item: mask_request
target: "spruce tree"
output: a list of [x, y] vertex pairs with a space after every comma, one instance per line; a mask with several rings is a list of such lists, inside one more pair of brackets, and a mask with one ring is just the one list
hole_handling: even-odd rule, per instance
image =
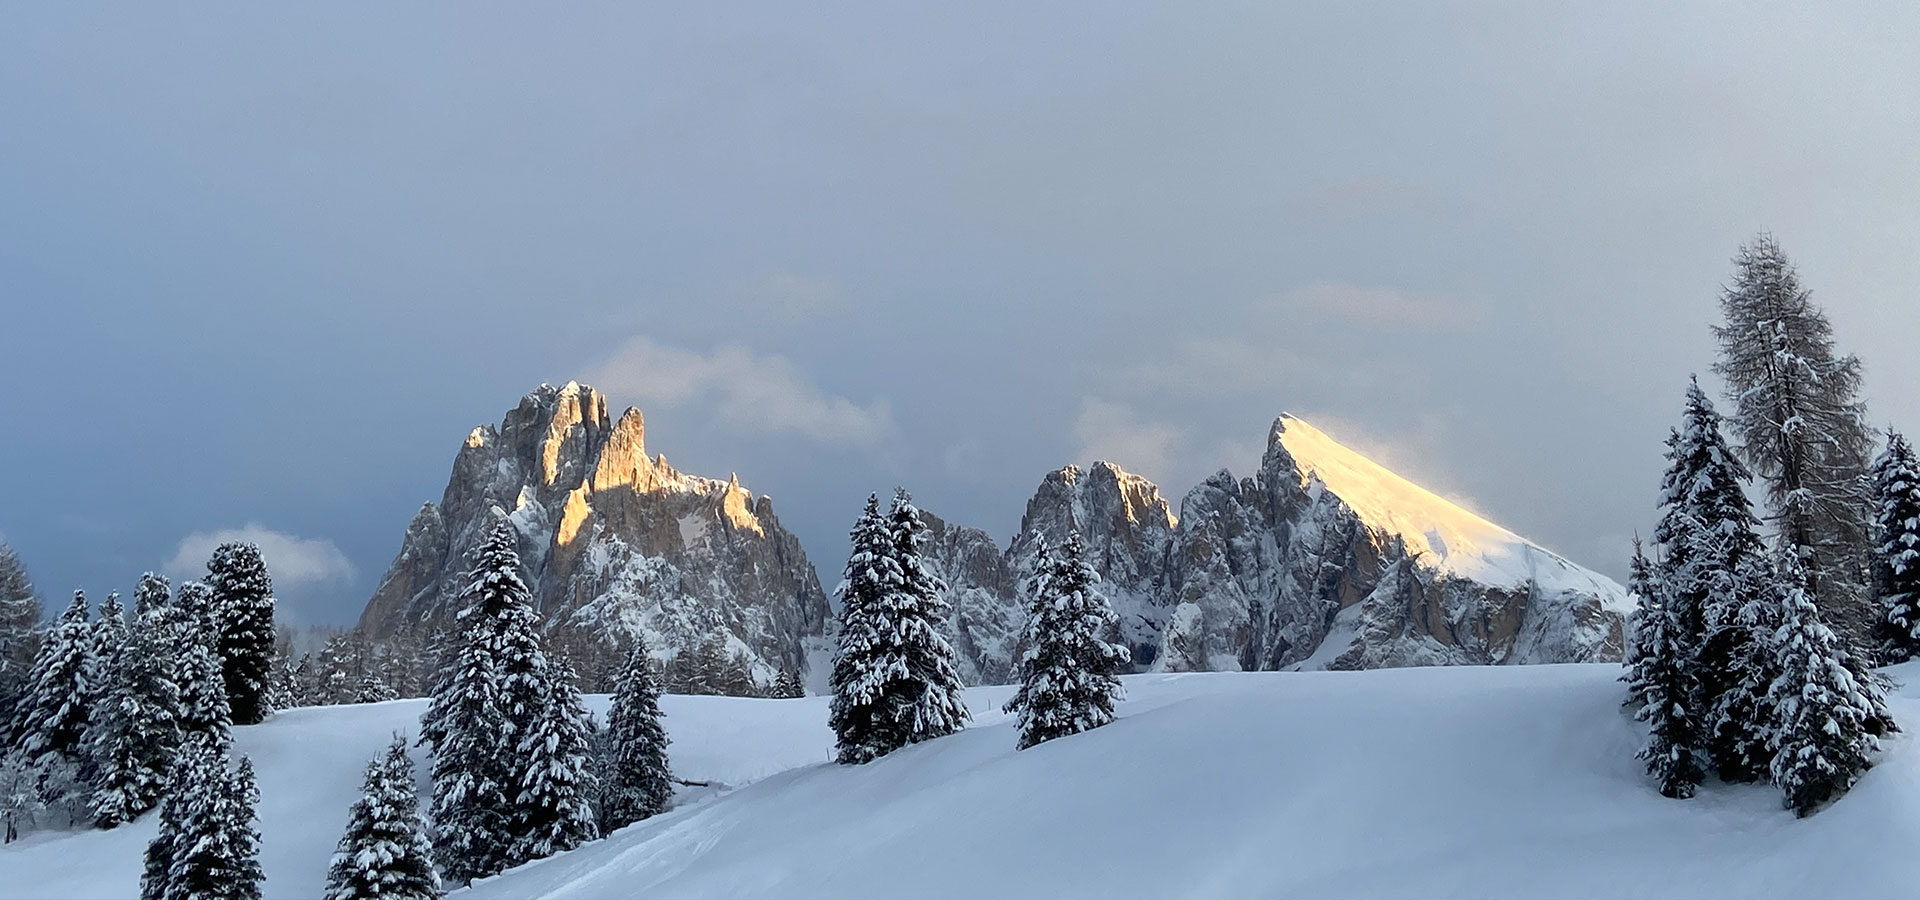
[[1824, 625], [1796, 558], [1788, 553], [1781, 561], [1782, 620], [1770, 643], [1780, 669], [1767, 697], [1775, 719], [1769, 738], [1771, 780], [1783, 791], [1785, 805], [1804, 817], [1846, 792], [1868, 768], [1880, 744], [1871, 732], [1874, 721], [1885, 718], [1884, 700], [1875, 684], [1857, 679], [1841, 655], [1846, 652], [1841, 639]]
[[36, 765], [50, 755], [77, 762], [82, 756], [93, 688], [88, 681], [96, 674], [91, 654], [94, 645], [88, 605], [83, 593], [76, 590], [74, 598], [46, 636], [28, 678], [27, 692], [16, 709], [15, 745]]
[[782, 669], [776, 679], [772, 687], [772, 696], [777, 699], [798, 699], [806, 696], [806, 690], [799, 677], [789, 669]]
[[955, 733], [965, 727], [971, 716], [963, 697], [964, 684], [958, 673], [953, 650], [941, 630], [950, 610], [944, 596], [948, 586], [927, 568], [921, 553], [929, 532], [904, 488], [896, 489], [888, 522], [898, 565], [886, 571], [899, 573], [900, 582], [893, 586], [892, 621], [914, 688], [908, 693], [912, 701], [909, 742], [917, 742]]
[[92, 806], [98, 826], [110, 829], [151, 809], [162, 795], [171, 761], [181, 741], [182, 704], [174, 669], [173, 635], [165, 607], [142, 600], [138, 616], [111, 671], [103, 696], [95, 703], [89, 727], [88, 746], [98, 776]]
[[1862, 583], [1869, 543], [1865, 480], [1872, 441], [1860, 400], [1861, 366], [1857, 357], [1836, 355], [1830, 322], [1799, 282], [1797, 271], [1773, 238], [1763, 233], [1739, 250], [1734, 279], [1719, 298], [1726, 322], [1714, 329], [1722, 354], [1715, 367], [1736, 407], [1730, 421], [1748, 466], [1766, 483], [1770, 520], [1780, 547], [1791, 548], [1808, 571], [1818, 604], [1853, 640], [1864, 641], [1875, 618]]
[[1700, 713], [1693, 707], [1701, 694], [1684, 641], [1682, 624], [1667, 609], [1651, 569], [1637, 540], [1634, 547], [1632, 589], [1639, 603], [1635, 616], [1635, 649], [1627, 677], [1638, 720], [1649, 723], [1649, 738], [1639, 755], [1664, 796], [1681, 799], [1692, 797], [1705, 774], [1694, 752], [1701, 742]]
[[1903, 434], [1889, 431], [1886, 448], [1873, 465], [1872, 477], [1876, 516], [1875, 586], [1880, 599], [1883, 642], [1889, 661], [1903, 661], [1920, 657], [1920, 463]]
[[1635, 612], [1628, 617], [1628, 633], [1623, 662], [1629, 671], [1620, 678], [1629, 685], [1628, 698], [1625, 706], [1636, 713], [1647, 706], [1648, 699], [1632, 672], [1641, 660], [1654, 653], [1653, 629], [1649, 624], [1651, 610], [1664, 608], [1658, 593], [1660, 588], [1654, 564], [1648, 560], [1641, 539], [1636, 535], [1633, 541], [1629, 570], [1628, 594], [1635, 600]]
[[1015, 716], [1020, 733], [1018, 750], [1105, 725], [1112, 720], [1114, 703], [1122, 691], [1118, 671], [1132, 659], [1126, 646], [1109, 642], [1105, 636], [1118, 630], [1118, 618], [1096, 585], [1100, 577], [1084, 559], [1085, 548], [1076, 530], [1063, 545], [1049, 549], [1045, 577], [1034, 580], [1019, 669], [1022, 682], [1004, 710]]
[[430, 705], [429, 718], [423, 722], [423, 740], [432, 747], [432, 815], [435, 850], [447, 880], [457, 886], [501, 871], [507, 864], [509, 844], [508, 823], [513, 798], [508, 792], [514, 769], [501, 751], [500, 739], [506, 728], [497, 665], [483, 645], [470, 644], [458, 657]]
[[174, 769], [167, 800], [163, 805], [159, 832], [147, 848], [141, 888], [143, 900], [258, 900], [263, 874], [258, 860], [260, 836], [254, 825], [259, 793], [252, 762], [243, 757], [237, 771], [230, 773], [225, 749], [198, 741], [183, 747]]
[[452, 665], [442, 673], [422, 725], [422, 741], [431, 747], [434, 790], [432, 817], [444, 874], [451, 883], [462, 884], [497, 873], [509, 865], [517, 842], [513, 831], [515, 804], [524, 780], [525, 765], [499, 748], [518, 747], [545, 709], [550, 689], [528, 590], [520, 574], [516, 532], [502, 516], [476, 551], [462, 596], [463, 643]]
[[510, 827], [516, 839], [511, 852], [514, 864], [570, 850], [599, 836], [597, 816], [590, 800], [597, 791], [591, 754], [592, 726], [576, 686], [576, 676], [568, 663], [557, 659], [549, 662], [546, 686], [549, 692], [531, 729], [522, 736], [518, 746], [521, 779]]
[[404, 739], [397, 735], [385, 754], [367, 764], [362, 796], [351, 808], [348, 825], [332, 858], [328, 874], [326, 900], [432, 900], [443, 895], [416, 795], [412, 761], [408, 758]]
[[603, 831], [611, 831], [665, 811], [671, 807], [674, 790], [667, 749], [670, 740], [665, 732], [644, 638], [637, 636], [619, 676], [608, 717], [607, 753], [600, 811]]
[[1775, 626], [1769, 585], [1773, 577], [1744, 488], [1748, 473], [1723, 441], [1720, 416], [1697, 382], [1690, 384], [1682, 427], [1668, 439], [1670, 466], [1663, 482], [1662, 513], [1653, 534], [1664, 550], [1658, 573], [1661, 604], [1680, 654], [1699, 685], [1690, 709], [1701, 718], [1702, 734], [1717, 772], [1728, 781], [1750, 781], [1765, 777], [1764, 699], [1774, 674], [1762, 640]]
[[271, 577], [257, 546], [249, 543], [229, 543], [218, 546], [208, 564], [211, 621], [216, 624], [218, 650], [234, 723], [240, 725], [257, 724], [273, 712], [266, 693], [274, 655], [274, 601]]
[[176, 662], [181, 698], [180, 726], [183, 744], [201, 744], [217, 748], [224, 753], [231, 743], [231, 719], [227, 694], [218, 655], [209, 642], [210, 635], [197, 631], [178, 651]]

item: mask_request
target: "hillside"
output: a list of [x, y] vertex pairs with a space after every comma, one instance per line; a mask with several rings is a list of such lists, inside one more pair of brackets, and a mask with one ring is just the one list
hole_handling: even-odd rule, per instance
[[[1008, 688], [976, 688], [967, 695], [978, 719], [973, 729], [857, 768], [826, 764], [825, 698], [786, 701], [666, 697], [675, 763], [685, 778], [722, 781], [738, 789], [692, 794], [683, 808], [562, 856], [534, 863], [455, 895], [476, 898], [716, 897], [1405, 897], [1875, 897], [1903, 895], [1920, 874], [1909, 848], [1920, 840], [1920, 757], [1903, 737], [1851, 795], [1810, 820], [1794, 820], [1769, 788], [1710, 786], [1694, 802], [1663, 800], [1644, 783], [1633, 758], [1639, 729], [1621, 714], [1617, 666], [1580, 665], [1132, 676], [1115, 725], [1016, 754], [1012, 729], [997, 709]], [[422, 701], [300, 710], [236, 731], [239, 746], [261, 765], [267, 898], [315, 897], [362, 766], [396, 728], [412, 728]], [[39, 836], [0, 850], [0, 897], [132, 897], [150, 820], [117, 831]], [[1920, 724], [1920, 700], [1907, 688], [1893, 706], [1910, 728]]]

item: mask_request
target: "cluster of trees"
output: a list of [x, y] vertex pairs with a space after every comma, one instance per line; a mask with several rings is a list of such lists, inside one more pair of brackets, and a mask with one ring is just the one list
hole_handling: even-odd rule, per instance
[[[67, 826], [89, 823], [112, 829], [153, 808], [199, 768], [227, 762], [189, 757], [199, 735], [208, 746], [224, 748], [227, 725], [257, 723], [274, 711], [269, 682], [274, 637], [271, 577], [255, 546], [230, 543], [215, 550], [205, 581], [183, 583], [176, 593], [166, 578], [149, 572], [140, 579], [130, 611], [112, 594], [94, 611], [80, 592], [45, 633], [22, 628], [35, 648], [29, 666], [9, 677], [1, 706], [7, 710], [0, 761], [0, 796], [9, 841], [25, 829], [64, 819]], [[32, 594], [16, 559], [0, 554], [0, 584], [12, 584], [5, 599]], [[9, 632], [0, 651], [22, 659], [16, 634]], [[32, 622], [19, 613], [9, 620]]]
[[[921, 553], [927, 529], [905, 490], [896, 490], [890, 509], [883, 515], [873, 495], [851, 531], [852, 551], [842, 580], [838, 646], [831, 677], [830, 725], [836, 734], [836, 757], [843, 764], [866, 763], [908, 745], [954, 733], [970, 721], [952, 649], [939, 630], [947, 611], [944, 583], [926, 568]], [[1044, 550], [1035, 572], [1023, 584], [1030, 605], [1020, 663], [1021, 687], [1006, 708], [1019, 719], [1021, 749], [1111, 722], [1120, 684], [1117, 673], [1129, 658], [1125, 647], [1108, 639], [1118, 631], [1115, 613], [1095, 587], [1099, 576], [1086, 561], [1080, 537], [1074, 533], [1063, 546]]]
[[[1869, 464], [1873, 441], [1859, 397], [1860, 362], [1834, 352], [1830, 326], [1776, 243], [1764, 235], [1740, 251], [1735, 278], [1720, 298], [1726, 322], [1715, 329], [1723, 354], [1713, 368], [1724, 380], [1735, 411], [1724, 420], [1697, 382], [1690, 386], [1682, 424], [1669, 437], [1654, 560], [1636, 546], [1631, 587], [1639, 599], [1629, 660], [1630, 704], [1651, 732], [1641, 755], [1664, 795], [1690, 798], [1709, 771], [1730, 782], [1769, 780], [1782, 790], [1785, 804], [1804, 817], [1846, 792], [1872, 764], [1880, 739], [1898, 730], [1884, 705], [1885, 680], [1871, 669], [1876, 655], [1886, 660], [1910, 658], [1919, 647], [1920, 475], [1906, 441], [1895, 433], [1878, 461]], [[1756, 475], [1762, 483], [1773, 540], [1769, 547], [1745, 490]]]
[[583, 706], [574, 670], [564, 657], [550, 656], [543, 647], [538, 618], [522, 575], [512, 525], [501, 519], [476, 551], [462, 600], [459, 650], [440, 674], [421, 732], [432, 758], [434, 846], [443, 874], [451, 882], [466, 883], [527, 861], [576, 847], [602, 833], [664, 810], [671, 799], [671, 781], [652, 674], [642, 645], [630, 652], [604, 739]]

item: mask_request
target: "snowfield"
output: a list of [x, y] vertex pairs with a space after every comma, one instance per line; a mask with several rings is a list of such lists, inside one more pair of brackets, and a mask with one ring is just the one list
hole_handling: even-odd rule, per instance
[[[1920, 758], [1902, 735], [1850, 796], [1809, 820], [1794, 819], [1770, 787], [1709, 785], [1695, 801], [1668, 801], [1650, 789], [1633, 754], [1642, 732], [1620, 712], [1619, 666], [1574, 665], [1129, 676], [1120, 720], [1103, 729], [1015, 753], [1012, 724], [997, 711], [1010, 687], [970, 689], [975, 727], [856, 768], [830, 765], [825, 697], [783, 701], [671, 696], [663, 699], [679, 777], [725, 784], [683, 795], [683, 807], [584, 847], [480, 882], [457, 898], [1175, 897], [1862, 898], [1910, 896], [1920, 872]], [[413, 731], [424, 700], [293, 711], [235, 733], [260, 768], [267, 898], [317, 898], [328, 858], [359, 785], [362, 768], [398, 728]], [[39, 835], [0, 850], [0, 897], [133, 897], [152, 817], [118, 831]], [[1890, 703], [1907, 728], [1920, 727], [1920, 693], [1905, 688]], [[1892, 670], [1904, 681], [1920, 681], [1920, 666]]]

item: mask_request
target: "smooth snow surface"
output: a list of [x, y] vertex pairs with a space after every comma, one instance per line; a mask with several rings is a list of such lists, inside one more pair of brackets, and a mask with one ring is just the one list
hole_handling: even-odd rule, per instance
[[[1709, 785], [1695, 801], [1664, 800], [1649, 787], [1634, 756], [1642, 732], [1621, 713], [1617, 665], [1428, 668], [1333, 672], [1129, 676], [1117, 723], [1017, 753], [1002, 686], [968, 691], [976, 727], [855, 768], [827, 764], [826, 698], [784, 701], [665, 697], [674, 763], [684, 777], [746, 786], [690, 794], [681, 808], [579, 849], [481, 882], [460, 898], [1102, 898], [1142, 897], [1367, 898], [1873, 898], [1910, 896], [1920, 876], [1920, 757], [1903, 735], [1851, 795], [1809, 820], [1795, 820], [1770, 787]], [[268, 897], [314, 897], [366, 760], [424, 707], [419, 701], [289, 712], [263, 725], [238, 729], [239, 745], [261, 764]], [[0, 897], [133, 897], [149, 821], [116, 831], [40, 837], [0, 850]], [[1908, 690], [1891, 705], [1908, 728], [1920, 727], [1920, 700]], [[1915, 681], [1920, 668], [1902, 667], [1894, 675]]]
[[1404, 536], [1408, 550], [1421, 553], [1442, 571], [1495, 587], [1512, 587], [1531, 580], [1544, 592], [1574, 590], [1599, 596], [1611, 608], [1631, 612], [1629, 596], [1617, 582], [1582, 567], [1410, 481], [1339, 442], [1303, 420], [1284, 414], [1276, 425], [1277, 437], [1310, 485], [1315, 480], [1338, 497], [1366, 523], [1383, 532]]

